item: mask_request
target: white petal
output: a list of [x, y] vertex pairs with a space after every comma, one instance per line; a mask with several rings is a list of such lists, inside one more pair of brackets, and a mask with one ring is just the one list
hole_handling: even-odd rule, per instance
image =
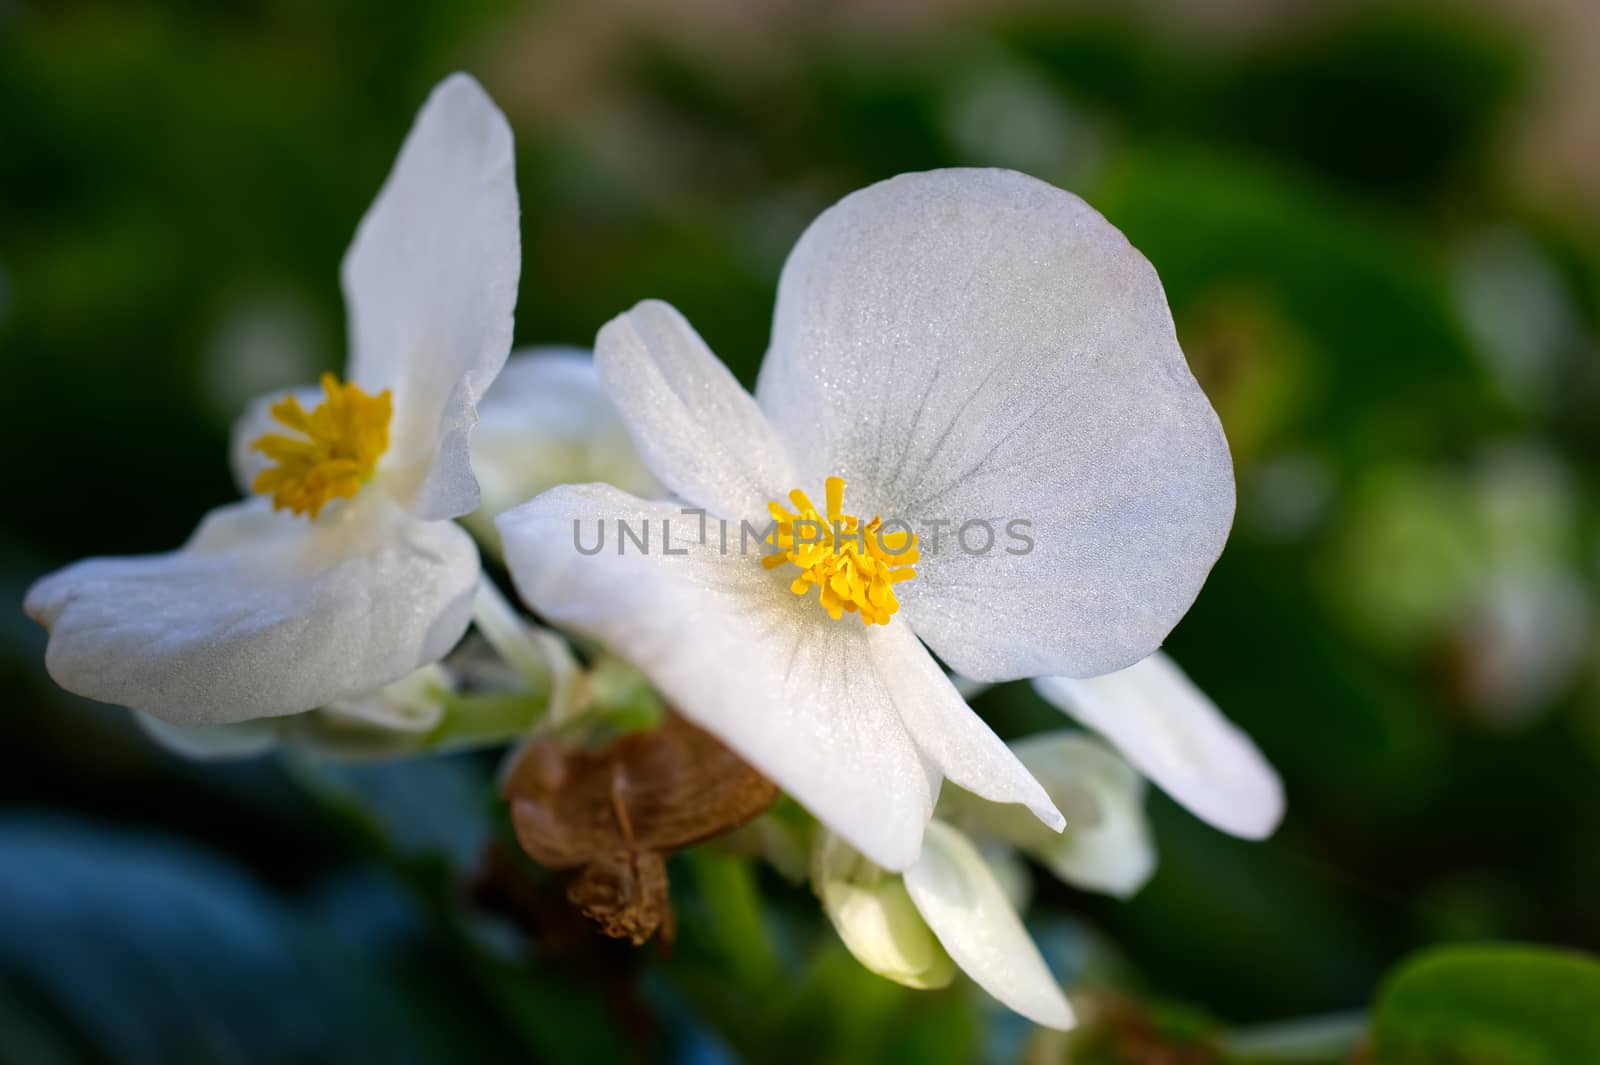
[[556, 485], [571, 483], [607, 483], [646, 499], [664, 494], [638, 454], [616, 409], [603, 390], [590, 352], [572, 348], [533, 348], [514, 353], [480, 405], [478, 424], [472, 439], [472, 462], [483, 500], [472, 516], [474, 532], [489, 533], [498, 514]]
[[469, 621], [479, 568], [472, 539], [452, 523], [418, 523], [383, 498], [370, 494], [311, 523], [272, 511], [264, 499], [213, 510], [185, 547], [167, 554], [85, 560], [38, 581], [26, 595], [26, 612], [51, 632], [45, 659], [50, 675], [64, 688], [87, 697], [144, 711], [178, 726], [208, 725], [301, 712], [365, 694], [443, 656], [462, 635]]
[[243, 759], [270, 751], [277, 746], [277, 733], [274, 722], [268, 719], [261, 719], [223, 724], [188, 727], [173, 725], [147, 714], [134, 713], [133, 718], [149, 737], [161, 746], [186, 758], [199, 761]]
[[891, 693], [906, 728], [924, 757], [950, 781], [996, 804], [1020, 804], [1016, 812], [1042, 822], [1041, 829], [1053, 835], [1066, 823], [1046, 792], [1015, 754], [964, 701], [952, 683], [906, 625], [894, 624], [868, 629], [878, 669], [883, 676], [893, 678]]
[[[1010, 843], [1023, 849], [1063, 881], [1083, 889], [1125, 898], [1136, 893], [1156, 870], [1156, 854], [1151, 831], [1143, 806], [1145, 781], [1126, 762], [1099, 741], [1078, 732], [1055, 732], [1033, 735], [1012, 745], [1015, 753], [1069, 815], [1068, 829], [1059, 835], [1040, 832], [1037, 825], [1012, 813], [1003, 835]], [[1071, 813], [1084, 808], [1092, 809], [1092, 816], [1072, 818]]]
[[948, 986], [956, 970], [952, 959], [938, 941], [912, 901], [901, 877], [873, 866], [831, 832], [822, 829], [817, 835], [812, 854], [812, 883], [825, 912], [846, 947], [861, 964], [874, 973], [909, 987], [924, 989]]
[[1224, 718], [1216, 706], [1165, 654], [1158, 653], [1123, 671], [1086, 680], [1048, 677], [1034, 681], [1038, 693], [1084, 725], [1102, 734], [1143, 774], [1202, 819], [1236, 836], [1257, 839], [1270, 835], [1283, 817], [1284, 798], [1280, 779], [1247, 736]]
[[444, 697], [450, 689], [451, 679], [440, 665], [428, 665], [374, 692], [301, 714], [191, 727], [174, 725], [140, 712], [132, 716], [155, 741], [181, 755], [195, 760], [231, 760], [253, 756], [281, 746], [340, 761], [397, 756], [426, 748], [429, 734], [444, 717]]
[[272, 464], [263, 454], [253, 448], [253, 444], [265, 435], [290, 432], [270, 414], [270, 407], [290, 395], [294, 396], [305, 410], [313, 409], [324, 401], [325, 395], [319, 385], [307, 385], [264, 395], [252, 400], [233, 424], [230, 437], [230, 466], [241, 495], [250, 497], [256, 477]]
[[350, 323], [350, 379], [369, 391], [394, 388], [391, 446], [380, 468], [390, 489], [419, 517], [439, 520], [471, 512], [479, 498], [470, 468], [468, 438], [476, 419], [476, 406], [505, 361], [510, 346], [520, 264], [519, 222], [511, 132], [503, 116], [473, 79], [457, 73], [440, 84], [425, 103], [384, 186], [362, 222], [344, 262], [342, 276]]
[[645, 301], [603, 326], [596, 341], [596, 362], [607, 393], [617, 406], [650, 470], [675, 494], [712, 513], [735, 519], [765, 517], [767, 502], [781, 499], [797, 485], [789, 458], [757, 404], [675, 309], [660, 301]]
[[329, 716], [389, 732], [422, 736], [432, 731], [444, 717], [446, 699], [452, 688], [451, 677], [440, 664], [430, 663], [377, 690], [331, 704], [322, 711]]
[[[978, 681], [1047, 674], [1094, 675], [1121, 668], [1152, 652], [1192, 602], [1225, 541], [1235, 505], [1231, 462], [1219, 422], [1184, 361], [1159, 279], [1147, 261], [1083, 200], [1027, 176], [1000, 170], [951, 170], [895, 177], [846, 198], [817, 219], [795, 247], [781, 278], [773, 335], [757, 394], [809, 485], [833, 474], [845, 478], [852, 512], [909, 520], [924, 540], [920, 576], [899, 590], [907, 621], [948, 665]], [[953, 540], [959, 524], [990, 521], [996, 540], [987, 554], [968, 555]], [[1006, 532], [1013, 520], [1031, 521], [1032, 550]], [[951, 521], [934, 553], [929, 532], [933, 521]], [[966, 541], [977, 552], [987, 537], [975, 524]]]
[[1075, 1024], [1074, 1012], [1000, 886], [971, 840], [937, 819], [928, 825], [920, 858], [904, 875], [905, 885], [922, 916], [960, 968], [994, 998], [1036, 1024], [1066, 1030]]
[[[789, 576], [762, 569], [756, 551], [740, 554], [736, 526], [723, 556], [714, 522], [704, 545], [698, 544], [698, 523], [671, 503], [645, 503], [603, 485], [559, 487], [501, 516], [498, 523], [509, 567], [524, 601], [547, 620], [594, 637], [641, 669], [672, 706], [714, 734], [880, 866], [900, 870], [915, 860], [939, 779], [924, 763], [896, 711], [889, 678], [877, 666], [866, 625], [831, 621], [816, 603], [788, 593]], [[648, 521], [651, 554], [643, 555], [630, 543], [620, 555], [615, 521], [621, 517], [637, 536]], [[587, 557], [574, 546], [575, 522], [580, 522], [584, 549], [595, 545], [595, 522], [607, 523], [605, 550]], [[663, 554], [662, 521], [670, 522], [671, 549], [688, 555]]]

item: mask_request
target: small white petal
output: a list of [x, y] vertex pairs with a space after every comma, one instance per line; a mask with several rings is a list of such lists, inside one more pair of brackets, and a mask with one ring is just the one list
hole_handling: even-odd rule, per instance
[[1047, 833], [1059, 832], [1066, 822], [1044, 789], [1013, 752], [965, 702], [945, 674], [906, 625], [892, 624], [868, 629], [879, 672], [892, 680], [890, 690], [904, 725], [924, 757], [951, 782], [996, 804], [1018, 804], [1017, 813], [1031, 812]]
[[290, 395], [298, 399], [302, 407], [309, 411], [322, 403], [325, 397], [319, 385], [307, 385], [264, 395], [252, 400], [233, 424], [230, 437], [230, 466], [241, 495], [250, 497], [256, 477], [273, 464], [262, 453], [254, 449], [253, 444], [265, 435], [274, 434], [295, 435], [271, 416], [270, 407]]
[[649, 468], [671, 492], [712, 513], [735, 519], [766, 519], [766, 503], [781, 499], [797, 485], [788, 455], [756, 403], [674, 307], [658, 301], [645, 301], [603, 326], [596, 341], [596, 362], [607, 393], [617, 406]]
[[148, 714], [134, 713], [133, 719], [151, 739], [161, 746], [188, 759], [200, 761], [244, 759], [270, 751], [277, 746], [277, 731], [271, 719], [261, 719], [224, 724], [184, 727], [170, 724]]
[[903, 874], [905, 885], [920, 913], [958, 966], [982, 988], [1006, 1006], [1038, 1024], [1055, 1029], [1069, 1029], [1075, 1024], [1074, 1012], [1002, 889], [971, 840], [937, 819], [927, 826], [921, 858]]
[[813, 886], [831, 923], [852, 955], [868, 970], [901, 984], [922, 990], [947, 986], [955, 974], [955, 964], [919, 913], [899, 875], [888, 873], [870, 864], [839, 838], [823, 829], [813, 847]]
[[[901, 721], [891, 692], [897, 681], [878, 666], [866, 625], [834, 622], [813, 602], [788, 593], [789, 576], [763, 569], [755, 549], [741, 555], [735, 527], [725, 556], [713, 521], [705, 545], [698, 542], [698, 522], [672, 503], [646, 503], [604, 485], [562, 486], [502, 515], [498, 523], [509, 568], [524, 601], [546, 619], [598, 639], [641, 670], [674, 708], [718, 737], [876, 863], [897, 870], [915, 861], [938, 783], [938, 773], [926, 765]], [[616, 537], [619, 518], [638, 536], [649, 526], [650, 554]], [[575, 522], [585, 550], [595, 545], [597, 520], [606, 523], [605, 548], [595, 555], [582, 555], [575, 543]], [[670, 522], [671, 548], [686, 555], [665, 554], [662, 522]]]
[[1055, 677], [1038, 678], [1033, 684], [1040, 695], [1084, 725], [1102, 734], [1143, 774], [1202, 819], [1233, 835], [1256, 840], [1270, 835], [1283, 817], [1284, 799], [1281, 780], [1247, 736], [1224, 718], [1216, 706], [1165, 654], [1157, 653], [1129, 668], [1108, 675], [1084, 680]]
[[[1080, 888], [1124, 898], [1134, 895], [1156, 870], [1156, 850], [1143, 806], [1145, 783], [1137, 772], [1104, 744], [1080, 732], [1039, 733], [1013, 744], [1013, 750], [1057, 802], [1070, 813], [1067, 830], [1059, 835], [1038, 832], [1038, 826], [1012, 814], [1003, 829], [996, 820], [984, 822], [1013, 844], [1026, 851], [1061, 880]], [[1090, 816], [1071, 816], [1081, 809], [1093, 810]]]
[[[799, 241], [782, 272], [771, 344], [757, 393], [807, 484], [842, 475], [862, 513], [909, 521], [923, 539], [919, 577], [899, 590], [906, 621], [950, 667], [975, 679], [997, 681], [1044, 674], [1095, 675], [1126, 666], [1154, 651], [1191, 603], [1223, 546], [1235, 506], [1231, 460], [1218, 419], [1188, 370], [1156, 272], [1116, 229], [1079, 198], [1024, 175], [1002, 170], [950, 170], [900, 176], [854, 193], [821, 215]], [[976, 524], [958, 547], [960, 525], [988, 521], [994, 540]], [[934, 548], [934, 521], [951, 522]], [[1031, 541], [1007, 534], [1012, 520]]]
[[36, 582], [25, 599], [26, 612], [50, 632], [45, 663], [52, 677], [70, 692], [148, 713], [179, 726], [209, 725], [296, 713], [361, 696], [442, 657], [466, 630], [480, 568], [471, 538], [451, 522], [417, 522], [381, 496], [365, 495], [311, 523], [272, 511], [264, 499], [213, 510], [182, 549], [166, 554], [84, 560]]
[[577, 348], [529, 348], [513, 354], [480, 405], [478, 424], [472, 438], [472, 462], [482, 496], [481, 506], [471, 515], [473, 532], [488, 535], [498, 514], [562, 483], [607, 483], [646, 499], [664, 494], [638, 454], [615, 407], [603, 390], [590, 352]]
[[445, 700], [452, 688], [451, 677], [438, 663], [430, 663], [379, 689], [350, 699], [338, 701], [323, 709], [326, 715], [390, 732], [423, 735], [431, 731], [441, 722], [446, 709]]
[[342, 277], [350, 321], [349, 379], [369, 392], [394, 389], [391, 447], [379, 467], [386, 484], [419, 518], [454, 518], [475, 509], [479, 498], [469, 461], [469, 435], [476, 420], [476, 407], [509, 354], [520, 265], [519, 219], [511, 132], [502, 114], [473, 79], [458, 73], [441, 82], [424, 104], [378, 197], [362, 221], [343, 265]]

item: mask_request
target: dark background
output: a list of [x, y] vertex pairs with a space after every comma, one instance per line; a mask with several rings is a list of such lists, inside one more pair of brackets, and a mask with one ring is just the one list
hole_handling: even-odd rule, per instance
[[[1269, 843], [1234, 842], [1153, 795], [1162, 869], [1128, 905], [1040, 882], [1032, 919], [1054, 962], [1182, 1015], [1242, 1024], [1363, 1008], [1388, 967], [1426, 943], [1488, 939], [1599, 947], [1600, 531], [1600, 8], [1579, 0], [1437, 6], [1233, 2], [1189, 5], [590, 3], [424, 2], [0, 2], [0, 500], [0, 685], [0, 1061], [602, 1060], [620, 1052], [694, 1062], [764, 1048], [753, 1060], [958, 1060], [1005, 1053], [1007, 1032], [966, 990], [919, 996], [867, 977], [838, 951], [805, 892], [762, 879], [769, 939], [754, 947], [707, 864], [680, 870], [686, 931], [675, 958], [523, 954], [515, 938], [478, 916], [464, 889], [497, 822], [485, 756], [343, 772], [269, 759], [225, 767], [191, 767], [152, 747], [120, 712], [67, 697], [43, 674], [43, 635], [19, 611], [29, 581], [74, 557], [175, 547], [205, 509], [230, 499], [226, 429], [244, 400], [344, 362], [337, 263], [429, 87], [455, 68], [476, 73], [517, 131], [524, 253], [517, 341], [588, 344], [602, 322], [644, 296], [673, 301], [747, 383], [759, 365], [782, 257], [809, 219], [844, 193], [897, 172], [949, 165], [1011, 165], [1081, 193], [1124, 230], [1161, 272], [1190, 362], [1223, 418], [1237, 461], [1241, 505], [1230, 547], [1168, 648], [1285, 776], [1290, 815]], [[1003, 733], [1062, 723], [1021, 685], [978, 702]]]

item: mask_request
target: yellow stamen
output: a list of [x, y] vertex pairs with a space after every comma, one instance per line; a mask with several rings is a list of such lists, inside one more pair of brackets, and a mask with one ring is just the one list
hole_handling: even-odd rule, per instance
[[324, 505], [336, 498], [351, 499], [372, 475], [382, 454], [387, 450], [392, 409], [390, 390], [371, 396], [352, 383], [340, 383], [333, 374], [324, 374], [320, 381], [326, 399], [308, 413], [292, 394], [270, 406], [272, 417], [302, 437], [271, 433], [261, 436], [250, 445], [277, 465], [262, 472], [252, 485], [253, 492], [272, 495], [274, 509], [286, 509], [315, 519]]
[[763, 557], [763, 565], [770, 570], [791, 563], [802, 571], [789, 588], [794, 594], [804, 596], [816, 587], [822, 607], [837, 621], [844, 613], [859, 613], [864, 624], [886, 624], [899, 607], [892, 585], [915, 578], [914, 565], [920, 558], [916, 537], [909, 529], [883, 534], [881, 516], [864, 523], [857, 516], [841, 513], [845, 482], [837, 476], [826, 479], [826, 517], [820, 516], [810, 499], [798, 488], [788, 495], [798, 512], [791, 512], [775, 501], [767, 505], [777, 527], [767, 541], [776, 551]]

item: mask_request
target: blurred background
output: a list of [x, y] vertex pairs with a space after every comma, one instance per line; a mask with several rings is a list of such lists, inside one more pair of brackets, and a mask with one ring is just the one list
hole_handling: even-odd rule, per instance
[[[0, 601], [0, 964], [0, 1061], [963, 1061], [1019, 1054], [1023, 1034], [967, 989], [919, 995], [868, 976], [834, 945], [808, 894], [771, 877], [742, 909], [717, 892], [715, 862], [679, 875], [684, 929], [674, 956], [524, 945], [473, 902], [485, 841], [500, 833], [488, 755], [329, 771], [274, 757], [219, 768], [186, 764], [151, 745], [124, 712], [67, 697], [43, 673], [43, 635], [19, 610], [28, 582], [75, 557], [176, 547], [204, 510], [232, 498], [225, 435], [244, 400], [344, 363], [338, 262], [424, 95], [448, 71], [476, 73], [515, 127], [523, 217], [518, 343], [590, 343], [599, 325], [643, 296], [673, 301], [747, 383], [754, 382], [782, 258], [810, 218], [846, 192], [895, 173], [957, 164], [1016, 167], [1084, 195], [1157, 265], [1193, 368], [1224, 420], [1238, 468], [1240, 506], [1231, 545], [1168, 648], [1285, 777], [1290, 816], [1266, 844], [1231, 841], [1153, 794], [1161, 871], [1130, 904], [1080, 894], [1040, 878], [1031, 923], [1061, 975], [1116, 989], [1136, 1018], [1091, 1061], [1202, 1064], [1220, 1059], [1160, 1049], [1186, 1032], [1364, 1009], [1394, 963], [1428, 944], [1501, 939], [1595, 950], [1600, 942], [1600, 7], [1586, 0], [1481, 0], [1443, 5], [1225, 0], [1189, 3], [857, 2], [424, 0], [167, 2], [0, 0]], [[1006, 735], [1059, 726], [1062, 718], [1016, 684], [987, 693], [976, 705]]]

